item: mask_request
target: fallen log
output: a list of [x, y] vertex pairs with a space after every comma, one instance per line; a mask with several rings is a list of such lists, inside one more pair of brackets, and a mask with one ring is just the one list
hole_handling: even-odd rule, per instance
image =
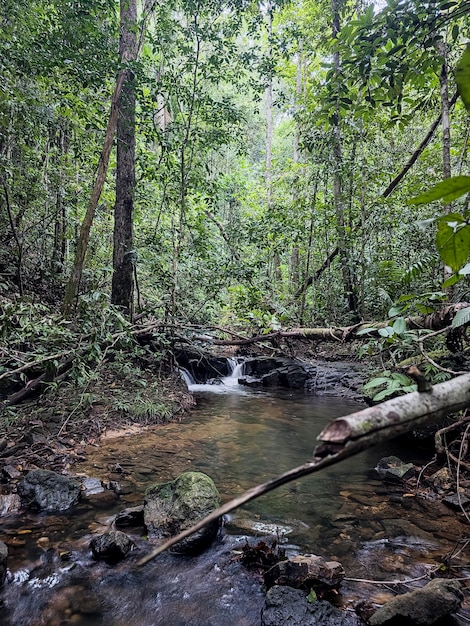
[[[289, 330], [282, 330], [254, 336], [255, 337], [221, 340], [214, 340], [213, 345], [247, 345], [252, 343], [277, 341], [281, 338], [289, 339], [328, 340], [332, 339], [341, 342], [350, 341], [354, 339], [366, 339], [378, 334], [380, 329], [390, 326], [394, 321], [385, 321], [383, 322], [364, 322], [350, 326], [340, 327], [296, 328]], [[459, 310], [470, 306], [466, 301], [448, 305], [431, 314], [405, 318], [408, 329], [424, 329], [437, 331], [451, 326], [453, 319]]]
[[380, 404], [334, 420], [328, 424], [318, 437], [319, 444], [314, 448], [312, 460], [249, 490], [218, 508], [196, 524], [167, 540], [138, 562], [139, 567], [145, 564], [180, 541], [231, 511], [283, 485], [337, 463], [377, 444], [439, 419], [446, 415], [460, 411], [470, 406], [470, 372], [451, 380], [431, 387], [429, 392], [414, 392], [387, 401]]

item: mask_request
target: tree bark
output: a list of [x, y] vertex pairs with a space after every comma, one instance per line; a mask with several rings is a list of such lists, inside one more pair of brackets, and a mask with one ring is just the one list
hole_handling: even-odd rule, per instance
[[75, 307], [75, 302], [78, 294], [89, 238], [92, 223], [97, 205], [99, 201], [106, 178], [107, 171], [117, 123], [118, 109], [118, 102], [125, 76], [125, 72], [121, 70], [118, 75], [113, 93], [110, 112], [103, 146], [98, 165], [98, 169], [93, 188], [87, 207], [86, 213], [82, 223], [78, 240], [73, 267], [69, 279], [66, 289], [63, 305], [63, 313], [65, 317], [70, 317]]
[[[114, 212], [114, 237], [112, 291], [111, 298], [112, 303], [122, 308], [128, 315], [132, 314], [134, 279], [135, 251], [133, 249], [133, 221], [135, 186], [135, 111], [136, 107], [135, 84], [135, 76], [131, 68], [127, 68], [124, 73], [124, 80], [118, 104], [117, 137], [116, 198]], [[128, 59], [135, 59], [137, 50], [137, 35], [136, 31], [137, 13], [136, 0], [121, 0], [120, 4], [121, 18], [121, 25], [119, 51], [121, 63]]]
[[144, 565], [161, 553], [200, 529], [237, 508], [283, 485], [337, 463], [375, 445], [410, 431], [418, 426], [431, 423], [444, 416], [461, 410], [470, 406], [470, 373], [432, 387], [429, 393], [414, 392], [332, 421], [318, 436], [319, 443], [314, 450], [312, 460], [250, 489], [212, 512], [198, 523], [166, 541], [138, 562], [139, 567]]
[[[348, 245], [346, 238], [344, 205], [345, 200], [342, 182], [343, 172], [342, 138], [341, 131], [341, 120], [339, 102], [339, 95], [336, 99], [335, 111], [332, 118], [333, 145], [332, 149], [333, 157], [333, 198], [336, 217], [336, 226], [338, 241], [338, 248], [342, 277], [344, 295], [348, 305], [348, 310], [356, 316], [357, 312], [357, 300], [350, 267]], [[337, 39], [340, 29], [340, 0], [331, 0], [332, 20], [332, 38]], [[333, 54], [333, 62], [335, 70], [335, 80], [339, 89], [340, 73], [340, 54], [336, 50]]]

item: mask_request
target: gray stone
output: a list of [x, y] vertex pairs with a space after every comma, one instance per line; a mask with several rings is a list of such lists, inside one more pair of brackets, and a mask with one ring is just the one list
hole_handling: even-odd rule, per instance
[[[185, 472], [173, 481], [152, 486], [145, 492], [144, 507], [144, 522], [150, 539], [159, 539], [173, 536], [193, 525], [211, 512], [220, 505], [220, 495], [212, 479], [204, 473], [198, 472]], [[216, 521], [178, 543], [172, 550], [181, 554], [188, 554], [200, 551], [209, 545], [217, 534], [220, 522]]]
[[310, 588], [338, 588], [345, 575], [344, 567], [337, 561], [327, 561], [320, 556], [312, 555], [299, 555], [289, 559], [281, 561], [269, 569], [265, 575], [265, 582], [268, 587], [276, 585], [286, 585], [290, 587], [307, 589]]
[[80, 478], [82, 486], [83, 494], [86, 497], [88, 497], [104, 492], [104, 488], [99, 478], [85, 476]]
[[135, 546], [134, 542], [124, 533], [118, 530], [110, 530], [99, 536], [93, 538], [90, 545], [94, 558], [104, 560], [110, 562], [116, 562], [124, 558], [130, 550], [134, 548]]
[[7, 571], [8, 548], [4, 542], [0, 541], [0, 587], [4, 582], [6, 577]]
[[434, 579], [420, 589], [395, 597], [375, 612], [369, 620], [371, 626], [417, 625], [422, 626], [432, 624], [441, 618], [455, 611], [460, 607], [463, 597], [460, 581], [451, 579]]
[[144, 523], [144, 509], [143, 505], [135, 507], [131, 507], [124, 509], [118, 513], [115, 519], [114, 523], [116, 527], [125, 527], [142, 526]]
[[294, 389], [303, 389], [307, 380], [309, 375], [305, 367], [295, 360], [286, 358], [258, 357], [245, 361], [243, 371], [245, 375], [239, 378], [239, 383], [248, 386], [268, 386], [266, 387], [279, 386]]
[[80, 483], [76, 480], [49, 470], [31, 470], [18, 485], [18, 493], [24, 506], [35, 509], [50, 511], [60, 511], [65, 510], [77, 503], [80, 497], [81, 489]]
[[305, 592], [285, 586], [274, 586], [267, 594], [261, 616], [261, 626], [360, 626], [361, 622], [359, 618], [333, 607], [328, 601], [318, 600], [313, 603], [307, 601]]
[[16, 513], [20, 510], [21, 506], [21, 502], [20, 497], [16, 494], [0, 494], [0, 516], [5, 515], [11, 513]]
[[414, 475], [416, 471], [414, 465], [411, 463], [405, 463], [395, 456], [389, 456], [381, 459], [378, 463], [375, 469], [382, 480], [399, 481], [406, 480]]

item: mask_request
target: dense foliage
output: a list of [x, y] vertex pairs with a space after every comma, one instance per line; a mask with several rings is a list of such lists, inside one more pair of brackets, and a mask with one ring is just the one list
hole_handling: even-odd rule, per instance
[[[451, 263], [453, 291], [442, 291], [444, 273], [440, 256], [454, 230], [467, 233], [468, 195], [447, 197], [445, 212], [439, 203], [439, 194], [426, 197], [432, 203], [411, 204], [407, 202], [448, 176], [443, 167], [444, 132], [439, 124], [405, 177], [389, 189], [447, 103], [450, 109], [450, 173], [468, 185], [468, 115], [461, 100], [451, 99], [456, 89], [454, 74], [469, 38], [468, 4], [460, 0], [389, 0], [383, 5], [305, 0], [259, 3], [238, 0], [176, 1], [165, 3], [144, 2], [138, 20], [139, 57], [128, 62], [136, 84], [136, 180], [134, 213], [135, 311], [145, 310], [166, 323], [240, 325], [263, 331], [285, 325], [322, 325], [385, 317], [394, 302], [407, 303], [407, 313], [429, 310], [446, 298], [462, 299], [466, 292], [468, 244]], [[113, 0], [39, 0], [2, 3], [0, 10], [0, 291], [59, 309], [101, 152], [115, 79], [118, 71], [119, 4]], [[95, 212], [78, 300], [111, 296], [115, 156], [112, 152], [105, 185]], [[434, 243], [436, 218], [447, 212], [453, 217], [438, 222], [438, 249]]]

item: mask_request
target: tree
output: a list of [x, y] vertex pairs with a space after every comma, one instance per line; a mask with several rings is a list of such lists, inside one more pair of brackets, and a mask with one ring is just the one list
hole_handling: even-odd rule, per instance
[[[133, 296], [133, 284], [135, 261], [135, 252], [133, 248], [133, 221], [135, 186], [135, 112], [136, 106], [135, 77], [132, 68], [127, 67], [124, 72], [122, 89], [118, 100], [117, 133], [116, 198], [114, 212], [114, 235], [112, 287], [111, 302], [123, 308], [128, 314], [132, 314]], [[125, 65], [137, 57], [137, 11], [136, 0], [120, 0], [121, 27], [119, 49], [120, 63]]]

